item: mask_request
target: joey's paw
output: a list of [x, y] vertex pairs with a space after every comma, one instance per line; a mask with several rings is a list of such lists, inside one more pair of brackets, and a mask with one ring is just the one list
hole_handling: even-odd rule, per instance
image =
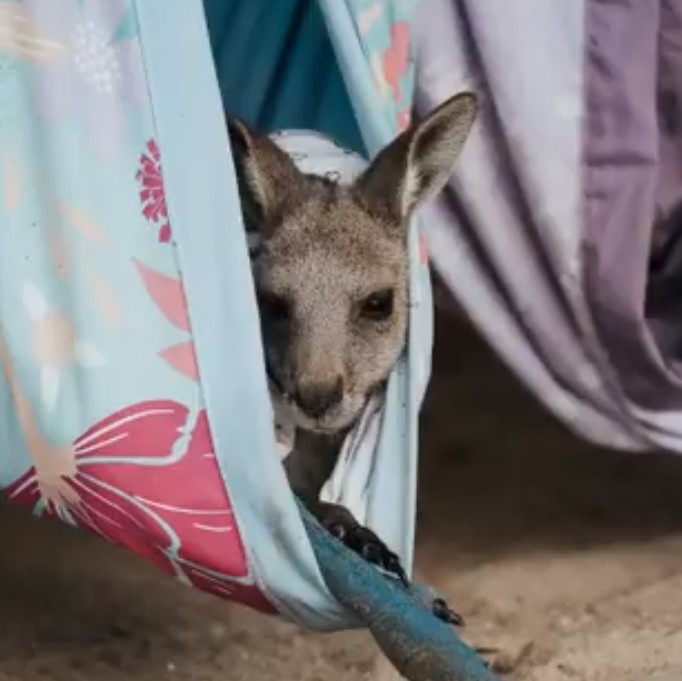
[[401, 564], [399, 557], [386, 546], [372, 531], [367, 528], [357, 525], [344, 531], [343, 536], [339, 537], [345, 544], [369, 562], [381, 568], [398, 579], [405, 587], [409, 587], [410, 583], [406, 573]]
[[335, 517], [324, 523], [328, 531], [348, 547], [367, 561], [381, 568], [401, 581], [404, 586], [409, 587], [410, 583], [397, 555], [391, 551], [375, 533], [350, 519]]

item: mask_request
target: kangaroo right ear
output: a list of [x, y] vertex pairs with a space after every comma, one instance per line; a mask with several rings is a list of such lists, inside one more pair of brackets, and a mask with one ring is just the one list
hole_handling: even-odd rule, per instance
[[247, 220], [260, 230], [271, 229], [288, 204], [299, 195], [304, 185], [302, 173], [298, 170], [287, 154], [280, 149], [271, 139], [254, 131], [243, 121], [228, 117], [227, 122], [244, 214]]
[[477, 99], [472, 93], [465, 92], [453, 96], [434, 110], [422, 121], [414, 123], [390, 144], [382, 150], [356, 182], [356, 189], [360, 197], [385, 210], [394, 218], [401, 222], [423, 203], [432, 197], [444, 187], [469, 134], [477, 114]]

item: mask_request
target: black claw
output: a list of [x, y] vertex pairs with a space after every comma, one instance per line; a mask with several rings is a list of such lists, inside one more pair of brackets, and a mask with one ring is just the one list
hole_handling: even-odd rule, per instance
[[386, 547], [380, 540], [363, 528], [359, 528], [357, 532], [350, 531], [345, 539], [345, 543], [363, 557], [368, 562], [378, 566], [401, 581], [405, 586], [409, 586], [409, 581], [406, 574], [401, 565], [399, 558]]
[[360, 552], [363, 558], [368, 562], [375, 564], [381, 564], [383, 559], [381, 548], [375, 544], [371, 543], [369, 544], [365, 544], [361, 546]]
[[336, 538], [341, 541], [343, 541], [346, 535], [346, 530], [342, 524], [338, 523], [332, 525], [328, 528], [329, 532]]
[[452, 610], [444, 599], [440, 598], [435, 598], [432, 604], [432, 611], [435, 616], [445, 622], [458, 627], [463, 627], [465, 624], [463, 617], [458, 613]]
[[382, 541], [370, 530], [357, 524], [353, 518], [341, 508], [328, 505], [325, 509], [327, 515], [321, 519], [327, 531], [366, 561], [379, 567], [399, 580], [405, 587], [409, 589], [410, 583], [397, 555], [390, 551]]
[[391, 553], [386, 558], [384, 561], [384, 569], [388, 572], [395, 575], [406, 588], [410, 586], [410, 582], [405, 571], [402, 566], [399, 559], [396, 555]]

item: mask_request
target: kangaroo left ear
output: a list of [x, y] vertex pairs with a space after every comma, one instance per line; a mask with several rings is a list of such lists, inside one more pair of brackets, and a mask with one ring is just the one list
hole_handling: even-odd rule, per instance
[[295, 205], [304, 189], [304, 177], [285, 152], [267, 137], [253, 130], [244, 122], [236, 118], [228, 118], [227, 122], [243, 209], [248, 220], [266, 236], [274, 229], [277, 217], [289, 205]]
[[401, 222], [417, 208], [440, 191], [447, 182], [471, 129], [477, 114], [477, 99], [473, 93], [460, 93], [447, 100], [421, 121], [412, 125], [383, 150], [379, 154], [353, 186], [361, 199], [366, 199], [370, 204], [387, 211]]

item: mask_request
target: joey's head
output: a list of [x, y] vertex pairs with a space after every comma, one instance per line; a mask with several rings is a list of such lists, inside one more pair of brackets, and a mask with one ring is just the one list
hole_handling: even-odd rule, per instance
[[404, 346], [408, 314], [408, 262], [406, 244], [407, 222], [417, 207], [444, 187], [476, 116], [475, 97], [463, 93], [445, 102], [425, 119], [409, 128], [386, 147], [353, 183], [345, 187], [320, 177], [303, 174], [275, 143], [236, 120], [228, 121], [244, 214], [250, 227], [260, 231], [260, 243], [252, 259], [268, 376], [287, 401], [298, 428], [331, 434], [349, 426], [357, 419], [371, 394], [386, 381]]

